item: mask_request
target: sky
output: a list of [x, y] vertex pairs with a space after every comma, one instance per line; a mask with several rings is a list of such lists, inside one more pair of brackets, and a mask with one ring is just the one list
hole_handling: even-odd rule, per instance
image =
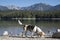
[[15, 5], [21, 7], [25, 7], [38, 3], [43, 3], [48, 4], [54, 6], [60, 4], [60, 0], [0, 0], [0, 5], [6, 6], [11, 5]]

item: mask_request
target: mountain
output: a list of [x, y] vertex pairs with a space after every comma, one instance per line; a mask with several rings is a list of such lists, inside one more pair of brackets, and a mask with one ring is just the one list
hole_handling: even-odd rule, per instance
[[10, 10], [20, 10], [20, 7], [18, 7], [14, 5], [10, 5], [6, 7]]
[[44, 10], [48, 10], [53, 7], [53, 6], [42, 3], [37, 3], [39, 4], [35, 4], [28, 7], [23, 7], [22, 10], [39, 10], [43, 11]]
[[34, 4], [28, 7], [23, 7], [20, 9], [25, 10], [40, 10], [42, 11], [51, 10], [49, 11], [54, 10], [60, 10], [60, 4], [59, 4], [55, 6], [48, 5], [44, 3], [37, 3], [39, 4]]
[[51, 9], [54, 10], [60, 10], [60, 4], [55, 6]]
[[0, 4], [0, 10], [39, 10], [43, 11], [50, 10], [60, 10], [60, 4], [55, 6], [53, 6], [43, 3], [36, 3], [38, 4], [34, 4], [30, 6], [26, 7], [20, 7], [13, 5], [5, 6], [1, 6]]
[[5, 6], [1, 6], [0, 4], [0, 10], [7, 10], [9, 9]]

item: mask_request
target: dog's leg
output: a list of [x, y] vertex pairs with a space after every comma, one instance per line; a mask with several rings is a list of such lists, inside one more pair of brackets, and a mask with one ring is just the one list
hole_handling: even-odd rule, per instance
[[27, 38], [27, 31], [25, 31], [25, 35]]
[[34, 36], [34, 32], [32, 32], [31, 37]]
[[23, 33], [27, 38], [27, 31], [24, 30]]
[[36, 31], [36, 27], [34, 27], [34, 30], [33, 28], [31, 36], [33, 36]]
[[27, 35], [27, 26], [24, 26], [23, 28], [23, 32], [26, 37]]

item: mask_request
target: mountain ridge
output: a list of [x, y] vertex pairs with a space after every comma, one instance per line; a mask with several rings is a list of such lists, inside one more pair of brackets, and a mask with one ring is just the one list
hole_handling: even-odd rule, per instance
[[50, 10], [60, 10], [60, 4], [59, 4], [55, 6], [50, 5], [43, 3], [36, 3], [38, 4], [34, 4], [30, 6], [26, 7], [20, 7], [13, 5], [8, 6], [4, 6], [0, 5], [0, 10], [39, 10], [43, 11]]

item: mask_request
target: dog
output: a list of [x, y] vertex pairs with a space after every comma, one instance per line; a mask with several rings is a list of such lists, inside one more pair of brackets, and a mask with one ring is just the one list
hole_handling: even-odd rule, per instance
[[39, 27], [35, 25], [35, 26], [30, 24], [26, 25], [21, 23], [20, 19], [19, 21], [18, 19], [19, 24], [23, 26], [24, 33], [26, 36], [27, 32], [28, 31], [32, 32], [31, 36], [35, 35], [33, 34], [35, 33], [41, 37], [43, 37], [45, 34]]

